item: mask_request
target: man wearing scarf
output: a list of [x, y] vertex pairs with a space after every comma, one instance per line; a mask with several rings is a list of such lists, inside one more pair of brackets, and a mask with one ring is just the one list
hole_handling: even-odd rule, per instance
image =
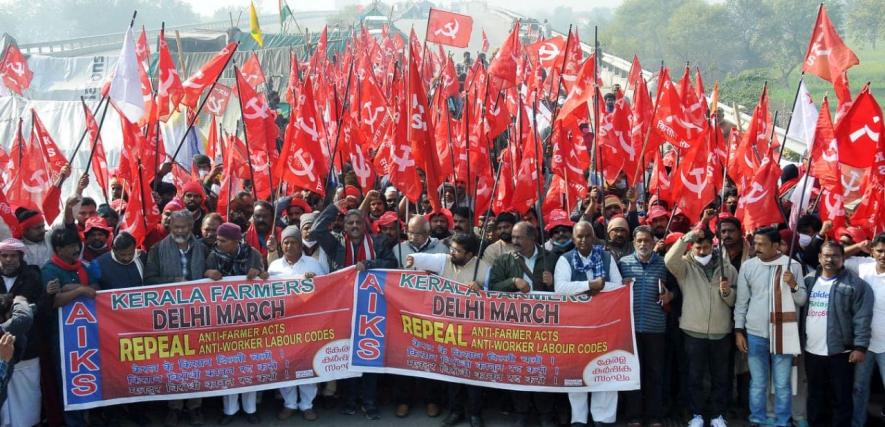
[[39, 269], [35, 266], [26, 264], [23, 259], [28, 248], [20, 241], [15, 239], [6, 239], [0, 243], [0, 273], [3, 279], [4, 285], [0, 290], [0, 294], [22, 299], [27, 303], [36, 304], [37, 308], [33, 314], [34, 322], [32, 326], [22, 333], [16, 341], [16, 360], [8, 384], [6, 400], [0, 412], [3, 426], [29, 427], [40, 423], [41, 403], [40, 370], [39, 348], [47, 344], [42, 336], [47, 327], [45, 320], [50, 309], [49, 301], [44, 292]]
[[[574, 249], [563, 254], [557, 261], [554, 273], [555, 293], [573, 295], [588, 293], [592, 295], [604, 290], [611, 290], [621, 286], [621, 276], [615, 259], [595, 238], [594, 225], [584, 219], [575, 224], [573, 231]], [[593, 392], [588, 409], [588, 393], [568, 393], [572, 417], [572, 425], [588, 424], [588, 411], [595, 422], [605, 425], [613, 424], [616, 420], [618, 392]]]
[[[52, 353], [57, 359], [53, 366], [55, 370], [54, 374], [59, 384], [64, 384], [61, 369], [62, 363], [59, 345], [59, 331], [58, 312], [56, 308], [61, 307], [80, 297], [95, 298], [97, 288], [94, 277], [90, 277], [85, 266], [80, 260], [82, 244], [78, 231], [70, 227], [61, 227], [53, 230], [50, 239], [54, 254], [48, 263], [43, 266], [41, 273], [46, 292], [52, 300], [53, 307], [49, 323], [51, 332], [48, 339], [52, 349]], [[71, 427], [84, 427], [86, 423], [83, 411], [64, 411], [64, 425]]]
[[[246, 243], [242, 243], [243, 235], [239, 226], [232, 223], [223, 223], [218, 228], [216, 234], [216, 245], [211, 251], [206, 261], [206, 268], [205, 277], [215, 280], [220, 280], [225, 277], [236, 276], [245, 276], [249, 281], [258, 278], [265, 279], [269, 276], [265, 270], [261, 254], [256, 250]], [[229, 425], [235, 420], [235, 415], [239, 412], [241, 399], [246, 419], [251, 424], [260, 424], [260, 418], [257, 413], [257, 392], [248, 392], [223, 396], [224, 408], [224, 415], [219, 421], [219, 425]]]
[[[256, 201], [254, 207], [251, 223], [245, 234], [245, 239], [249, 246], [258, 251], [262, 257], [267, 257], [269, 249], [272, 253], [277, 251], [277, 242], [279, 242], [280, 227], [275, 226], [274, 221], [274, 212], [273, 207], [270, 203], [263, 201]], [[272, 229], [274, 239], [270, 239]], [[269, 241], [271, 242], [271, 247], [267, 246]]]
[[137, 252], [135, 239], [128, 232], [122, 232], [114, 238], [111, 250], [96, 259], [90, 266], [90, 270], [97, 279], [100, 289], [104, 290], [113, 289], [118, 289], [143, 285], [143, 264]]
[[[369, 225], [363, 212], [355, 209], [347, 211], [344, 218], [344, 231], [343, 242], [337, 239], [331, 232], [330, 227], [346, 204], [347, 198], [334, 203], [328, 203], [313, 224], [309, 234], [311, 238], [315, 239], [329, 257], [332, 271], [351, 266], [355, 266], [360, 271], [376, 268], [396, 268], [397, 262], [391, 250], [392, 244], [383, 237], [374, 237], [368, 234]], [[380, 419], [380, 414], [376, 405], [377, 374], [365, 374], [361, 377], [343, 381], [345, 405], [341, 411], [349, 416], [357, 412], [356, 401], [361, 393], [364, 414], [371, 420]]]
[[765, 423], [767, 418], [766, 406], [770, 380], [774, 386], [775, 426], [788, 426], [791, 415], [791, 377], [793, 373], [793, 358], [801, 353], [797, 310], [806, 303], [807, 297], [805, 283], [798, 279], [802, 273], [801, 265], [779, 251], [780, 235], [775, 228], [761, 228], [754, 233], [754, 245], [756, 256], [744, 262], [739, 270], [734, 314], [736, 347], [742, 352], [747, 353], [751, 377], [749, 399], [751, 425]]
[[87, 219], [85, 223], [84, 235], [85, 245], [82, 254], [82, 259], [87, 265], [100, 256], [109, 252], [110, 248], [112, 228], [108, 226], [106, 222], [102, 217], [94, 216]]

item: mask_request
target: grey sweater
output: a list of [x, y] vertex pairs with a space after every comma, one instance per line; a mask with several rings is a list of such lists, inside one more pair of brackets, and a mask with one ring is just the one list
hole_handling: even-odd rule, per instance
[[[757, 257], [749, 259], [742, 264], [738, 274], [737, 293], [734, 312], [735, 330], [745, 330], [749, 334], [765, 338], [769, 338], [771, 281], [777, 265], [782, 265], [785, 272], [789, 257], [782, 255], [772, 262], [763, 262]], [[796, 279], [798, 285], [796, 291], [791, 293], [798, 316], [800, 307], [806, 303], [807, 295], [801, 265], [795, 259], [790, 266], [790, 270]]]

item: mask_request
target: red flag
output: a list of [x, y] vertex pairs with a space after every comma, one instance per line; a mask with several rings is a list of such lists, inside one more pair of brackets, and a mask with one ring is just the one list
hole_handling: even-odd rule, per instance
[[27, 61], [16, 45], [10, 44], [0, 66], [0, 78], [7, 87], [14, 92], [21, 95], [23, 90], [28, 89], [34, 74], [29, 69]]
[[485, 53], [489, 53], [488, 52], [490, 45], [484, 29], [482, 31], [482, 41], [481, 52]]
[[509, 83], [508, 87], [517, 85], [516, 71], [517, 73], [517, 62], [521, 56], [523, 50], [522, 45], [519, 39], [520, 25], [518, 21], [514, 26], [509, 35], [491, 62], [488, 71], [490, 75], [497, 77], [505, 82]]
[[780, 168], [776, 162], [772, 161], [772, 155], [769, 151], [739, 200], [736, 216], [741, 219], [744, 229], [749, 231], [779, 223], [784, 221], [777, 200], [778, 180], [781, 174]]
[[259, 199], [270, 199], [274, 184], [271, 181], [271, 153], [267, 147], [269, 125], [275, 127], [273, 121], [273, 115], [267, 103], [262, 96], [257, 93], [235, 66], [238, 94], [245, 130], [248, 154], [254, 176], [253, 186]]
[[169, 51], [167, 43], [165, 39], [164, 31], [161, 31], [159, 38], [159, 53], [158, 68], [159, 76], [157, 92], [157, 106], [158, 110], [157, 115], [161, 121], [166, 121], [173, 111], [177, 111], [178, 105], [184, 95], [184, 90], [178, 73]]
[[223, 71], [238, 46], [238, 42], [231, 42], [208, 61], [196, 72], [192, 75], [182, 84], [184, 92], [184, 96], [181, 102], [186, 105], [192, 108], [196, 108], [199, 99], [204, 89], [212, 85]]
[[653, 132], [663, 139], [681, 150], [689, 148], [689, 141], [693, 141], [702, 130], [699, 126], [695, 124], [687, 112], [675, 85], [670, 81], [669, 74], [662, 73], [657, 101], [657, 108], [652, 121], [653, 127]]
[[594, 88], [593, 82], [595, 63], [595, 56], [591, 55], [584, 62], [578, 74], [578, 78], [569, 93], [558, 114], [558, 120], [570, 121], [569, 116], [573, 115], [580, 116], [586, 116], [587, 102], [593, 98]]
[[630, 70], [629, 70], [627, 79], [628, 81], [628, 85], [635, 88], [636, 86], [642, 78], [642, 69], [637, 55], [635, 53], [632, 61]]
[[729, 164], [729, 174], [742, 194], [747, 191], [746, 186], [750, 179], [757, 174], [760, 163], [759, 154], [768, 152], [768, 142], [772, 125], [769, 115], [767, 87], [765, 87], [755, 108], [747, 130], [740, 141]]
[[513, 164], [515, 160], [513, 156], [514, 149], [512, 147], [502, 151], [499, 157], [500, 169], [498, 173], [498, 187], [493, 197], [492, 206], [493, 211], [496, 215], [506, 211], [513, 211], [512, 201], [514, 193], [515, 181], [515, 177]]
[[868, 236], [875, 236], [882, 232], [885, 225], [885, 192], [881, 187], [874, 185], [868, 185], [865, 193], [851, 217], [851, 224], [860, 227], [865, 230]]
[[10, 205], [1, 187], [0, 189], [0, 233], [9, 236], [9, 235], [16, 236], [19, 228], [18, 222], [13, 210]]
[[[637, 149], [637, 154], [640, 161], [634, 163], [632, 172], [629, 169], [630, 165], [625, 165], [627, 174], [628, 184], [632, 185], [638, 180], [640, 173], [646, 169], [647, 165], [654, 156], [654, 153], [658, 151], [658, 145], [653, 143], [650, 144], [646, 143], [646, 139], [654, 112], [652, 102], [644, 79], [640, 77], [635, 87], [631, 109], [630, 145]], [[658, 139], [649, 138], [649, 142], [656, 142]], [[644, 146], [644, 154], [642, 151]]]
[[231, 88], [219, 83], [217, 83], [208, 96], [204, 106], [206, 110], [214, 116], [223, 116], [228, 104], [232, 90]]
[[108, 187], [108, 172], [107, 161], [98, 126], [92, 112], [84, 105], [84, 109], [86, 125], [88, 132], [88, 137], [90, 142], [92, 156], [91, 165], [94, 176], [99, 187], [105, 192]]
[[8, 188], [9, 192], [7, 196], [10, 203], [14, 205], [26, 207], [35, 210], [39, 210], [45, 195], [51, 184], [44, 161], [44, 157], [39, 147], [34, 144], [26, 143], [22, 134], [20, 121], [11, 152], [12, 161], [18, 167], [13, 171], [9, 171], [12, 178]]
[[300, 71], [298, 57], [293, 49], [290, 53], [290, 66], [289, 79], [284, 97], [291, 106], [297, 105], [297, 100], [295, 97], [298, 91], [301, 82], [300, 75]]
[[660, 151], [655, 151], [654, 164], [649, 182], [649, 192], [657, 196], [659, 200], [671, 202], [671, 178], [664, 165]]
[[431, 8], [429, 14], [426, 41], [465, 49], [468, 45], [472, 31], [473, 20], [470, 16], [437, 9]]
[[321, 148], [318, 123], [319, 117], [316, 112], [313, 89], [311, 78], [307, 76], [302, 90], [303, 100], [293, 112], [286, 130], [284, 143], [280, 158], [275, 167], [275, 175], [295, 188], [307, 189], [321, 195], [325, 195], [325, 181], [328, 170], [327, 164]]
[[825, 96], [821, 105], [811, 150], [811, 158], [810, 175], [818, 179], [822, 187], [828, 191], [842, 193], [839, 168], [839, 152], [837, 143], [834, 134], [833, 126], [830, 115], [828, 100]]
[[824, 7], [821, 3], [815, 24], [805, 57], [802, 70], [808, 73], [814, 74], [825, 80], [833, 82], [845, 71], [855, 65], [859, 64], [859, 60], [851, 49], [847, 47], [838, 34], [828, 16]]
[[707, 139], [709, 134], [718, 130], [707, 127], [706, 131], [693, 143], [693, 147], [688, 151], [675, 171], [673, 177], [672, 193], [675, 197], [675, 207], [679, 208], [692, 222], [698, 221], [704, 208], [714, 199], [715, 195], [712, 172], [708, 167], [708, 159], [710, 152]]
[[564, 37], [557, 36], [547, 39], [538, 41], [527, 47], [530, 52], [530, 55], [537, 59], [537, 63], [542, 67], [547, 69], [548, 73], [554, 68], [558, 73], [562, 66], [565, 56], [566, 44], [572, 42]]
[[434, 210], [443, 209], [437, 193], [440, 183], [438, 152], [434, 149], [433, 133], [427, 128], [430, 122], [428, 108], [427, 96], [418, 71], [417, 52], [412, 45], [409, 62], [409, 66], [406, 114], [408, 118], [407, 140], [412, 147], [416, 165], [424, 171], [427, 193]]
[[604, 115], [600, 123], [598, 135], [598, 146], [600, 150], [600, 159], [605, 181], [612, 185], [617, 179], [621, 171], [626, 169], [633, 173], [635, 169], [635, 165], [639, 160], [637, 154], [639, 150], [629, 143], [630, 123], [630, 112], [625, 99], [617, 100], [612, 113]]
[[885, 124], [883, 120], [882, 110], [871, 93], [867, 85], [860, 92], [848, 111], [839, 121], [835, 130], [835, 137], [838, 142], [839, 150], [839, 162], [857, 168], [866, 168], [873, 165], [885, 132]]
[[32, 109], [32, 123], [31, 144], [35, 144], [41, 148], [52, 179], [55, 180], [59, 175], [61, 170], [68, 162], [63, 153], [54, 142], [34, 109]]
[[260, 64], [257, 54], [253, 51], [249, 58], [245, 61], [240, 69], [241, 73], [245, 79], [252, 87], [256, 88], [265, 83], [265, 77]]

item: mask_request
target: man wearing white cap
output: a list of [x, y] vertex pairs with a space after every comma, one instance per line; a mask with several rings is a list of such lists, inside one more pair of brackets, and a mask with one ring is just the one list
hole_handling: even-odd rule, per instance
[[[301, 231], [298, 226], [290, 225], [281, 231], [281, 240], [283, 256], [270, 264], [268, 272], [271, 276], [284, 277], [293, 277], [301, 279], [309, 279], [319, 275], [328, 274], [328, 269], [322, 265], [315, 259], [309, 256], [304, 256]], [[290, 418], [296, 409], [301, 411], [305, 420], [312, 421], [317, 419], [317, 414], [313, 409], [313, 401], [317, 394], [317, 384], [305, 384], [298, 386], [285, 387], [279, 390], [284, 400], [284, 407], [278, 414], [278, 419], [283, 420]]]
[[[17, 336], [15, 355], [11, 365], [12, 374], [8, 384], [6, 400], [0, 410], [0, 417], [3, 426], [28, 427], [39, 424], [41, 411], [40, 366], [38, 355], [38, 333], [46, 329], [43, 321], [22, 331], [6, 330]], [[4, 285], [0, 290], [0, 294], [8, 294], [14, 296], [17, 302], [35, 304], [40, 306], [34, 315], [49, 311], [48, 301], [44, 296], [40, 272], [35, 266], [26, 264], [23, 258], [28, 248], [18, 239], [7, 239], [0, 242], [0, 273], [3, 279]]]

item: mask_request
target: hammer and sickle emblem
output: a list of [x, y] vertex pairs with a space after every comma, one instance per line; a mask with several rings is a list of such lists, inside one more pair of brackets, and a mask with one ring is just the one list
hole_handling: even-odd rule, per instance
[[744, 204], [757, 202], [767, 195], [768, 191], [764, 189], [764, 187], [757, 182], [753, 182], [751, 186], [751, 190], [744, 198]]
[[[289, 170], [295, 175], [300, 177], [305, 176], [311, 181], [316, 181], [316, 178], [313, 173], [314, 167], [314, 161], [312, 157], [305, 159], [305, 154], [302, 148], [300, 148], [294, 152], [288, 163]], [[294, 164], [296, 160], [299, 164], [300, 162], [301, 168], [296, 168]]]
[[448, 37], [454, 40], [457, 36], [460, 27], [458, 21], [454, 20], [447, 23], [441, 28], [434, 31], [434, 34], [439, 36]]
[[312, 140], [317, 141], [319, 136], [315, 120], [314, 118], [308, 118], [312, 126], [308, 127], [302, 117], [298, 117], [296, 123], [304, 132], [311, 136]]
[[260, 118], [263, 119], [269, 117], [269, 110], [267, 104], [263, 103], [258, 97], [254, 97], [249, 99], [244, 107], [243, 115], [247, 119], [256, 119]]
[[694, 168], [690, 170], [689, 175], [695, 177], [695, 180], [690, 180], [685, 176], [684, 172], [680, 172], [681, 179], [685, 187], [695, 194], [699, 197], [701, 197], [701, 193], [706, 186], [703, 182], [703, 176], [702, 176], [705, 172], [705, 168]]
[[410, 167], [415, 165], [415, 161], [410, 157], [411, 147], [407, 145], [402, 146], [402, 156], [397, 156], [396, 151], [396, 147], [393, 147], [391, 154], [392, 161], [398, 166], [398, 172], [405, 172], [406, 168]]

